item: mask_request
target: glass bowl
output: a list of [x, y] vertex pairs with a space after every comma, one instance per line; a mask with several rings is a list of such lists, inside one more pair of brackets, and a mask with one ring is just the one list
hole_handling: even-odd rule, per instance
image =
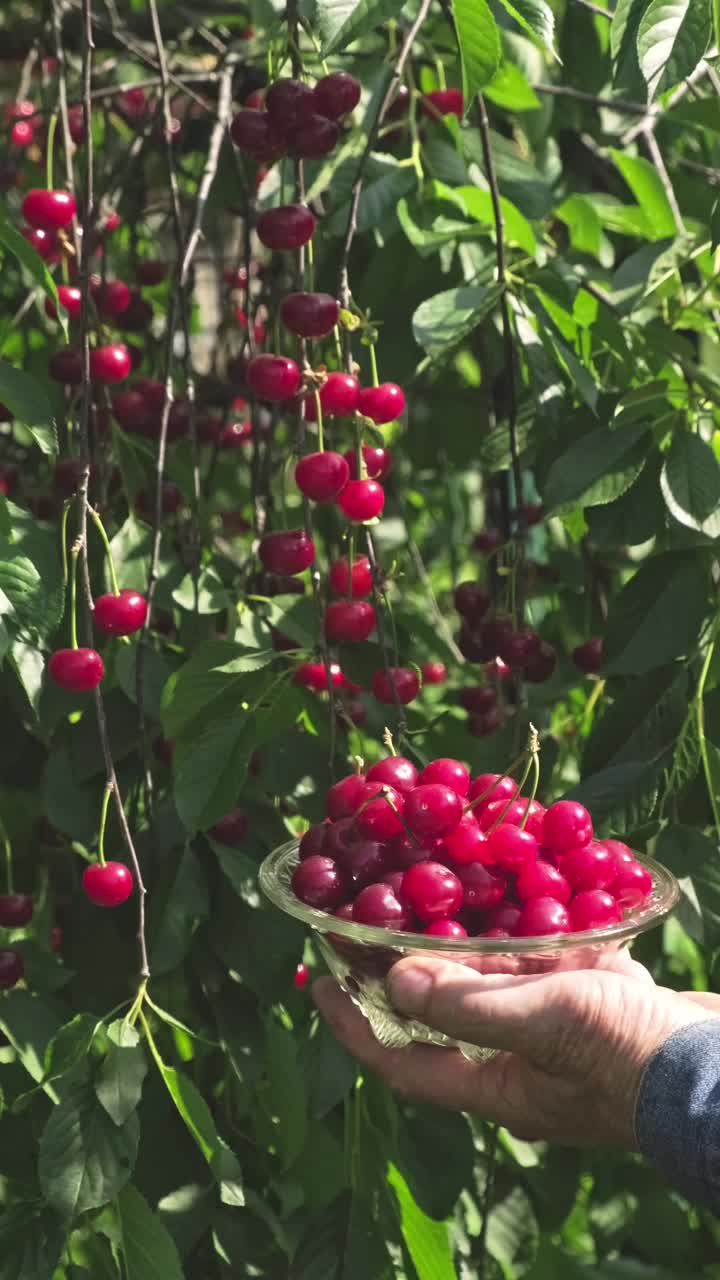
[[389, 1004], [385, 989], [386, 974], [399, 959], [411, 955], [434, 956], [472, 967], [478, 972], [517, 976], [594, 968], [605, 962], [609, 954], [621, 951], [637, 936], [662, 922], [679, 900], [679, 886], [673, 874], [650, 857], [634, 855], [652, 874], [653, 888], [647, 900], [618, 923], [602, 928], [566, 935], [501, 939], [471, 937], [457, 941], [357, 924], [307, 906], [297, 899], [291, 888], [291, 876], [299, 861], [298, 841], [290, 841], [268, 855], [259, 871], [260, 886], [268, 898], [283, 911], [305, 922], [311, 929], [331, 972], [367, 1018], [377, 1039], [386, 1047], [399, 1048], [416, 1041], [460, 1049], [467, 1058], [477, 1062], [488, 1061], [497, 1051], [454, 1040], [418, 1021], [400, 1016]]

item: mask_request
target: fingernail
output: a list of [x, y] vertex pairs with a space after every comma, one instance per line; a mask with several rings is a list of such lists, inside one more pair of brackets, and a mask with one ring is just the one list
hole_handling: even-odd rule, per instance
[[432, 985], [432, 976], [419, 967], [408, 967], [391, 972], [388, 978], [389, 993], [391, 1001], [399, 1012], [410, 1015], [422, 1012], [426, 1004], [430, 989]]

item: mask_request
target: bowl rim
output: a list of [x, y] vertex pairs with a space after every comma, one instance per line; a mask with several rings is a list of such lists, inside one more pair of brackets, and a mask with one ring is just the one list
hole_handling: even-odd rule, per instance
[[330, 933], [355, 942], [438, 953], [511, 954], [566, 951], [578, 947], [632, 939], [656, 926], [673, 910], [680, 898], [680, 886], [672, 872], [650, 856], [635, 853], [635, 857], [653, 876], [653, 890], [647, 906], [634, 909], [622, 921], [602, 928], [571, 933], [502, 939], [473, 936], [462, 939], [443, 938], [348, 921], [302, 903], [280, 881], [280, 875], [298, 863], [299, 839], [293, 839], [278, 847], [264, 859], [259, 870], [259, 883], [264, 894], [277, 907], [322, 933]]

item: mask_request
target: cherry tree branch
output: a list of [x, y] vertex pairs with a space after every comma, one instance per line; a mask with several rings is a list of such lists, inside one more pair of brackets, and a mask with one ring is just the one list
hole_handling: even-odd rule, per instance
[[676, 229], [679, 234], [685, 234], [686, 229], [672, 183], [656, 138], [654, 130], [649, 127], [642, 131], [642, 136], [648, 150], [649, 154], [667, 198], [673, 217]]

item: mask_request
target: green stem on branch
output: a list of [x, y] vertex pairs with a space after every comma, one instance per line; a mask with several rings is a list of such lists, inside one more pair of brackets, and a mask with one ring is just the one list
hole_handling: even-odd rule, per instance
[[103, 795], [98, 840], [98, 860], [101, 865], [105, 865], [105, 861], [104, 842], [108, 810], [109, 800], [114, 790], [114, 786], [113, 782], [109, 781], [105, 785]]
[[3, 846], [5, 867], [6, 891], [10, 894], [14, 892], [12, 858], [12, 849], [10, 840], [2, 818], [0, 818], [0, 842]]
[[48, 190], [53, 190], [53, 166], [54, 144], [55, 135], [58, 117], [56, 112], [53, 112], [50, 117], [48, 127], [46, 146], [46, 181]]
[[120, 594], [120, 590], [117, 578], [109, 539], [103, 523], [98, 513], [93, 507], [89, 505], [88, 512], [102, 538], [111, 581], [113, 594], [117, 596]]

